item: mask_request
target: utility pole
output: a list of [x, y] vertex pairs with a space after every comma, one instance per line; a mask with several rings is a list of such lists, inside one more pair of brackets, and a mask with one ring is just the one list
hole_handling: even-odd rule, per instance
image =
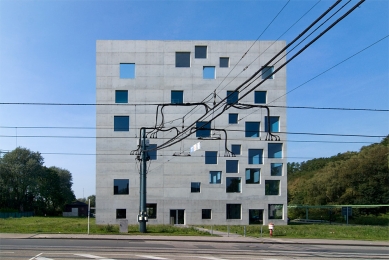
[[139, 232], [141, 233], [145, 233], [147, 232], [146, 227], [146, 223], [148, 220], [146, 205], [146, 169], [147, 153], [148, 141], [146, 138], [146, 129], [142, 128], [141, 150], [141, 157], [140, 178], [140, 202], [138, 219], [139, 225]]

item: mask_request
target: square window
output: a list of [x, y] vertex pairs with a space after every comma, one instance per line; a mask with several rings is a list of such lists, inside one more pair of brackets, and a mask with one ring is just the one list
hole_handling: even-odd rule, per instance
[[116, 209], [116, 219], [125, 219], [126, 217], [126, 209]]
[[128, 91], [126, 90], [116, 90], [115, 93], [115, 103], [128, 103]]
[[280, 193], [280, 181], [278, 180], [265, 180], [265, 195], [279, 195]]
[[274, 69], [274, 67], [272, 66], [266, 66], [268, 67], [264, 67], [262, 71], [262, 79], [273, 79], [274, 77], [274, 75], [270, 75], [273, 73]]
[[205, 151], [205, 164], [217, 164], [217, 160], [218, 152], [216, 151]]
[[219, 66], [222, 68], [228, 68], [229, 66], [229, 57], [220, 57], [220, 61]]
[[238, 103], [239, 96], [239, 92], [237, 91], [227, 91], [227, 104], [234, 104]]
[[196, 125], [197, 130], [196, 131], [196, 137], [210, 137], [211, 135], [211, 123], [207, 122], [197, 122]]
[[135, 63], [120, 63], [120, 78], [125, 79], [131, 79], [135, 78]]
[[215, 79], [215, 67], [213, 66], [204, 66], [203, 69], [203, 79]]
[[229, 116], [229, 124], [237, 124], [238, 122], [238, 114], [232, 113], [230, 113]]
[[259, 137], [260, 135], [260, 122], [245, 122], [245, 137]]
[[259, 184], [260, 182], [260, 169], [258, 168], [254, 168], [252, 169], [246, 169], [246, 184]]
[[207, 58], [207, 46], [195, 46], [195, 58]]
[[283, 164], [281, 163], [271, 163], [271, 176], [282, 176], [282, 172]]
[[191, 193], [200, 193], [200, 184], [202, 183], [198, 182], [191, 182]]
[[238, 173], [238, 162], [240, 161], [236, 160], [226, 160], [226, 173]]
[[249, 209], [249, 224], [263, 224], [263, 209]]
[[148, 148], [146, 149], [150, 151], [147, 152], [150, 160], [157, 160], [157, 144], [149, 144]]
[[240, 193], [241, 191], [241, 178], [239, 177], [227, 177], [226, 180], [226, 192], [229, 193]]
[[241, 219], [241, 204], [226, 204], [226, 218], [229, 219]]
[[182, 104], [183, 102], [183, 91], [176, 91], [172, 90], [171, 93], [171, 103], [174, 104]]
[[129, 116], [114, 116], [114, 131], [129, 131]]
[[129, 180], [127, 179], [114, 179], [114, 195], [124, 195], [129, 194]]
[[221, 184], [221, 178], [222, 172], [220, 171], [210, 171], [210, 184]]
[[268, 146], [268, 158], [282, 158], [282, 143], [269, 143]]
[[248, 152], [248, 164], [263, 164], [263, 150], [261, 149], [249, 149]]
[[211, 219], [212, 217], [212, 210], [210, 209], [202, 209], [202, 219]]
[[155, 203], [149, 203], [151, 204], [146, 204], [146, 208], [147, 214], [149, 219], [156, 219], [157, 217], [157, 204]]
[[267, 100], [267, 91], [255, 91], [254, 94], [254, 103], [259, 104], [266, 104]]
[[265, 119], [265, 131], [268, 132], [269, 126], [270, 124], [270, 128], [271, 132], [279, 132], [279, 117], [277, 116], [270, 116], [270, 120], [269, 121], [269, 117], [266, 116]]
[[176, 52], [176, 59], [175, 61], [176, 67], [190, 67], [190, 52]]
[[232, 144], [231, 147], [231, 152], [236, 155], [240, 155], [241, 153], [241, 145], [237, 144]]
[[283, 204], [269, 204], [268, 207], [268, 219], [282, 219], [283, 209]]

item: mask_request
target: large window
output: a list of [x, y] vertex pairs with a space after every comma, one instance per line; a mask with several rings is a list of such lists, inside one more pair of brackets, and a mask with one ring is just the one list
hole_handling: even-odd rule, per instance
[[207, 46], [195, 46], [195, 58], [207, 58]]
[[260, 135], [260, 122], [245, 122], [245, 137], [259, 137]]
[[116, 209], [116, 219], [125, 219], [126, 217], [126, 209]]
[[219, 67], [220, 66], [222, 68], [228, 68], [229, 66], [229, 57], [220, 57]]
[[176, 67], [190, 67], [190, 52], [176, 52], [176, 59], [175, 61]]
[[210, 184], [221, 184], [221, 178], [222, 172], [220, 171], [210, 171]]
[[114, 131], [129, 131], [129, 116], [114, 116]]
[[236, 160], [226, 160], [226, 173], [238, 173], [238, 167], [239, 169], [238, 162], [240, 161]]
[[122, 195], [129, 194], [129, 180], [127, 179], [114, 179], [114, 195]]
[[280, 181], [278, 180], [265, 180], [265, 195], [280, 195]]
[[254, 103], [259, 104], [266, 104], [267, 96], [267, 92], [265, 91], [255, 91], [254, 94]]
[[196, 137], [210, 137], [211, 133], [211, 123], [209, 122], [197, 122], [196, 125], [197, 130], [196, 131]]
[[115, 103], [128, 103], [128, 90], [116, 90], [115, 93]]
[[226, 207], [226, 218], [229, 219], [241, 219], [241, 204], [227, 204]]
[[269, 143], [268, 146], [268, 158], [282, 158], [282, 144], [280, 143]]
[[271, 176], [282, 176], [282, 172], [283, 164], [281, 163], [271, 163]]
[[125, 79], [131, 79], [135, 78], [135, 63], [121, 63], [120, 66], [120, 78]]
[[251, 164], [263, 164], [263, 150], [261, 149], [249, 149], [248, 152], [248, 163]]
[[232, 144], [231, 147], [231, 152], [236, 155], [240, 155], [241, 153], [241, 145], [239, 144]]
[[263, 209], [249, 209], [249, 224], [263, 224]]
[[238, 122], [238, 114], [234, 113], [230, 113], [229, 116], [229, 124], [237, 124]]
[[262, 79], [267, 79], [265, 78], [272, 79], [274, 78], [274, 75], [270, 75], [273, 73], [274, 69], [274, 67], [272, 66], [266, 66], [268, 67], [264, 67], [262, 71]]
[[156, 219], [157, 217], [157, 204], [151, 203], [150, 204], [146, 204], [146, 208], [147, 214], [149, 219]]
[[227, 91], [227, 104], [234, 104], [238, 103], [239, 96], [239, 92], [237, 91]]
[[200, 193], [200, 187], [201, 183], [199, 182], [191, 182], [191, 193]]
[[283, 204], [269, 204], [268, 207], [268, 219], [282, 219], [283, 209]]
[[182, 104], [183, 102], [183, 91], [178, 91], [172, 90], [171, 93], [171, 103], [174, 104]]
[[205, 164], [217, 164], [217, 158], [218, 152], [216, 151], [205, 151]]
[[150, 151], [148, 151], [148, 155], [150, 160], [157, 160], [157, 144], [149, 144], [148, 148], [146, 148]]
[[227, 177], [226, 180], [226, 192], [229, 193], [240, 193], [241, 191], [241, 178], [239, 177]]
[[202, 219], [211, 219], [212, 217], [212, 210], [210, 209], [202, 209]]
[[246, 184], [259, 184], [260, 182], [260, 169], [258, 168], [248, 168], [250, 169], [246, 169]]
[[216, 75], [215, 74], [215, 67], [213, 66], [204, 66], [203, 69], [203, 79], [215, 79]]
[[279, 117], [277, 116], [270, 116], [270, 120], [269, 121], [269, 117], [266, 116], [265, 119], [265, 131], [268, 132], [269, 127], [268, 127], [270, 123], [270, 128], [271, 132], [279, 132]]

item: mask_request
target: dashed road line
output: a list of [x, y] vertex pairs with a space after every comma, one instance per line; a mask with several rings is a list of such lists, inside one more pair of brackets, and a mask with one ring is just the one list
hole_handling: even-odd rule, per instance
[[114, 259], [106, 258], [99, 256], [92, 255], [88, 254], [75, 254], [75, 255], [83, 257], [95, 259], [106, 260], [116, 260]]
[[149, 259], [162, 260], [167, 260], [168, 258], [157, 257], [155, 256], [139, 255], [135, 255], [138, 257], [141, 257]]

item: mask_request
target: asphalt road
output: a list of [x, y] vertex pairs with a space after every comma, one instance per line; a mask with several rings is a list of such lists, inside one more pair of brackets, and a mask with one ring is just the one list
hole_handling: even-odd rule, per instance
[[98, 259], [102, 260], [119, 259], [167, 259], [176, 260], [181, 259], [190, 260], [194, 259], [198, 260], [203, 259], [219, 260], [254, 259], [282, 260], [293, 259], [338, 259], [342, 258], [351, 259], [389, 259], [389, 254], [388, 247], [376, 246], [325, 245], [264, 243], [249, 243], [197, 241], [163, 241], [141, 240], [134, 241], [124, 240], [96, 240], [74, 239], [1, 239], [0, 244], [0, 259], [5, 260], [22, 259], [37, 260]]

